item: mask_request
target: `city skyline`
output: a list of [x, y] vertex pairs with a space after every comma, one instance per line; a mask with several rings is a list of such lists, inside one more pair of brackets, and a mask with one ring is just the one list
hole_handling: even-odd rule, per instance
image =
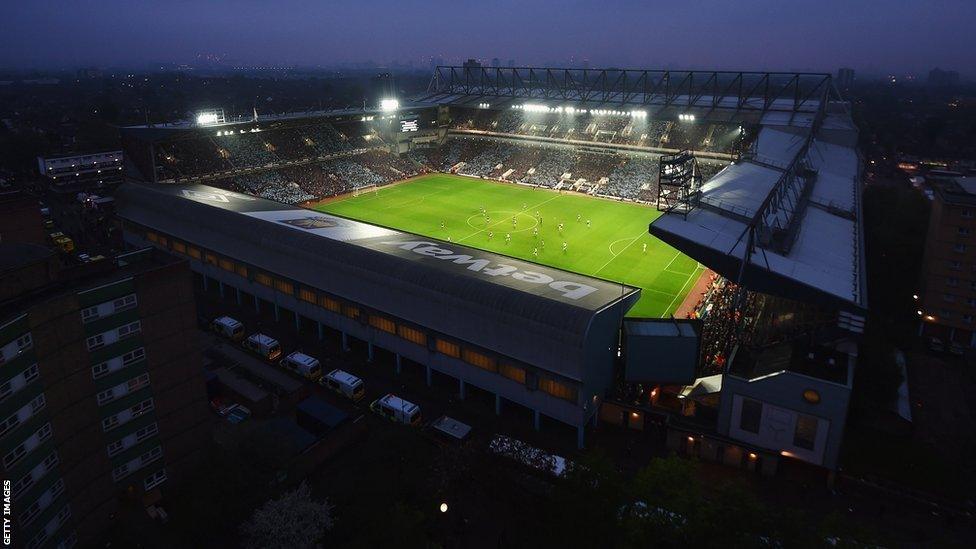
[[[976, 39], [965, 28], [976, 16], [976, 4], [950, 0], [933, 9], [931, 3], [916, 1], [889, 3], [869, 1], [854, 7], [835, 0], [808, 7], [761, 0], [735, 5], [705, 0], [675, 6], [619, 1], [598, 8], [584, 3], [554, 4], [539, 2], [524, 5], [506, 0], [492, 5], [459, 5], [437, 1], [420, 6], [385, 1], [375, 2], [369, 10], [349, 1], [320, 5], [300, 0], [288, 0], [273, 7], [254, 2], [167, 3], [166, 7], [145, 2], [109, 1], [97, 3], [44, 2], [28, 5], [8, 5], [1, 9], [10, 30], [0, 40], [0, 67], [11, 69], [54, 69], [93, 66], [145, 67], [154, 64], [191, 62], [206, 53], [254, 66], [331, 66], [375, 60], [423, 66], [433, 59], [500, 58], [503, 66], [513, 57], [522, 66], [588, 60], [591, 67], [612, 67], [834, 71], [843, 65], [864, 73], [923, 73], [936, 66], [957, 71], [964, 76], [976, 75], [976, 64], [969, 52], [976, 50]], [[497, 18], [507, 12], [517, 15], [499, 24]]]

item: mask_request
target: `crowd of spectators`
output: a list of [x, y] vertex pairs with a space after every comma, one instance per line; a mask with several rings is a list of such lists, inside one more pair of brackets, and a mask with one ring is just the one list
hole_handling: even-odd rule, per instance
[[602, 115], [528, 112], [512, 109], [493, 110], [487, 109], [463, 109], [454, 114], [453, 129], [475, 130], [580, 141], [634, 145], [648, 147], [731, 153], [735, 142], [739, 135], [739, 126], [720, 123], [692, 122], [678, 122], [666, 120], [655, 120], [627, 115]]
[[267, 166], [271, 164], [292, 162], [321, 157], [382, 144], [382, 140], [363, 126], [347, 125], [341, 129], [329, 123], [319, 122], [313, 124], [257, 130], [220, 130], [198, 134], [189, 138], [160, 143], [157, 149], [156, 163], [162, 180], [182, 178], [216, 173], [232, 170]]
[[709, 375], [722, 373], [734, 348], [748, 338], [762, 307], [762, 295], [752, 292], [746, 292], [744, 306], [737, 308], [740, 290], [739, 286], [715, 274], [711, 274], [709, 285], [699, 298], [693, 310], [687, 316], [691, 318], [698, 318], [702, 320], [702, 357], [703, 371], [701, 375]]

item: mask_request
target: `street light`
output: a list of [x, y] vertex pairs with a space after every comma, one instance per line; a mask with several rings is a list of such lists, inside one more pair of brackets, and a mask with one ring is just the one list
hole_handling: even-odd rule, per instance
[[439, 507], [440, 512], [442, 513], [446, 513], [448, 510], [448, 505], [446, 502], [442, 502]]
[[398, 100], [394, 99], [382, 99], [380, 103], [380, 107], [383, 112], [392, 112], [397, 110], [399, 106]]

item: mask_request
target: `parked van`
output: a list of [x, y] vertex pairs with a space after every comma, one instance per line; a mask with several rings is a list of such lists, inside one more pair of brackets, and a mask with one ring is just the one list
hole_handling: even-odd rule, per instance
[[244, 336], [244, 325], [239, 321], [228, 316], [222, 316], [213, 320], [211, 327], [213, 331], [222, 336], [230, 339], [234, 341], [240, 341]]
[[318, 381], [322, 376], [322, 371], [319, 360], [300, 352], [296, 351], [280, 361], [281, 366], [306, 378], [313, 381]]
[[392, 394], [388, 394], [370, 404], [371, 410], [386, 418], [396, 422], [408, 425], [419, 425], [421, 421], [421, 412], [418, 406]]
[[464, 442], [470, 434], [472, 427], [448, 416], [444, 415], [431, 423], [430, 427], [449, 440], [455, 442]]
[[358, 401], [362, 399], [364, 395], [364, 384], [363, 380], [351, 374], [340, 369], [335, 369], [323, 377], [322, 384], [334, 391], [354, 401]]
[[263, 334], [256, 333], [251, 335], [243, 342], [243, 346], [247, 349], [259, 355], [265, 359], [271, 361], [277, 360], [281, 354], [281, 347], [279, 342], [273, 338]]

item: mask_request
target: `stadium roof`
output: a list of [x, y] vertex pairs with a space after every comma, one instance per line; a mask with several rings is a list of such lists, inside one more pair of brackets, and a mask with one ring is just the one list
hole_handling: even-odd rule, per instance
[[[306, 285], [327, 291], [343, 298], [577, 380], [582, 380], [584, 353], [580, 352], [592, 337], [606, 338], [602, 331], [616, 330], [622, 317], [639, 296], [640, 289], [567, 272], [487, 252], [204, 185], [149, 185], [125, 184], [117, 191], [119, 217], [154, 229]], [[605, 314], [617, 322], [597, 322]]]
[[[848, 114], [838, 105], [817, 128], [802, 130], [795, 127], [764, 126], [761, 130], [752, 154], [726, 168], [702, 186], [699, 205], [686, 214], [664, 214], [650, 225], [650, 232], [729, 278], [742, 281], [748, 288], [796, 299], [830, 303], [842, 309], [860, 311], [867, 307], [861, 212], [860, 160], [855, 149], [857, 134]], [[775, 231], [785, 235], [781, 240], [761, 238]], [[750, 253], [745, 270], [742, 264], [748, 249]]]
[[505, 108], [518, 102], [557, 106], [563, 105], [593, 109], [640, 109], [655, 117], [691, 112], [702, 118], [759, 122], [765, 116], [771, 114], [785, 115], [787, 121], [809, 119], [822, 111], [831, 99], [839, 98], [830, 75], [821, 73], [620, 69], [571, 69], [544, 67], [524, 67], [506, 68], [437, 66], [426, 94], [420, 95], [420, 101], [442, 104], [473, 107], [486, 102], [493, 108]]

